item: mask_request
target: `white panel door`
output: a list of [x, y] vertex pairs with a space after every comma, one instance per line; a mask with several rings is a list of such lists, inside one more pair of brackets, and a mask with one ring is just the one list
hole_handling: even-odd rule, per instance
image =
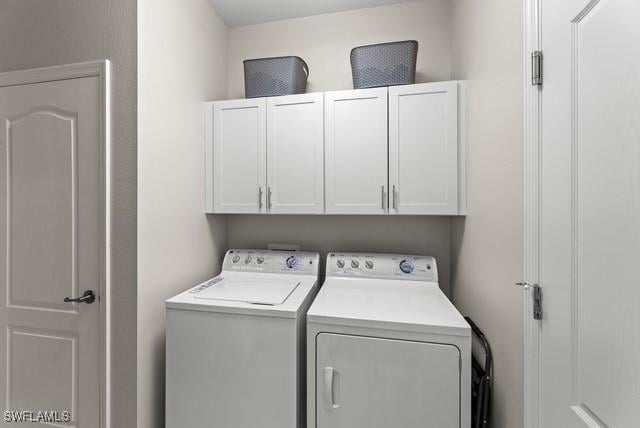
[[266, 159], [266, 99], [260, 98], [216, 102], [212, 104], [213, 114], [213, 208], [215, 213], [265, 213]]
[[542, 90], [541, 167], [540, 283], [542, 287], [544, 310], [541, 325], [540, 427], [595, 428], [637, 428], [640, 424], [640, 289], [638, 275], [640, 260], [640, 58], [640, 3], [636, 0], [542, 0], [542, 46], [545, 57], [544, 86]]
[[421, 214], [458, 215], [458, 84], [456, 81], [389, 87], [389, 177], [391, 207], [390, 214]]
[[268, 98], [267, 104], [267, 209], [269, 213], [280, 214], [320, 214], [324, 212], [324, 150], [323, 93], [276, 97]]
[[460, 353], [456, 346], [325, 333], [320, 333], [316, 339], [316, 428], [372, 428], [407, 427], [460, 428]]
[[[104, 283], [104, 204], [104, 148], [101, 141], [101, 85], [97, 76], [44, 83], [0, 87], [0, 327], [2, 333], [0, 357], [0, 408], [15, 411], [70, 411], [70, 424], [45, 424], [50, 426], [99, 427], [101, 375], [100, 306], [106, 303], [98, 300]], [[94, 303], [65, 303], [63, 298], [81, 296], [89, 289], [97, 296]], [[0, 426], [15, 426], [3, 417]]]
[[387, 88], [331, 92], [325, 93], [325, 164], [326, 210], [327, 214], [383, 214], [387, 212], [388, 159], [387, 128]]

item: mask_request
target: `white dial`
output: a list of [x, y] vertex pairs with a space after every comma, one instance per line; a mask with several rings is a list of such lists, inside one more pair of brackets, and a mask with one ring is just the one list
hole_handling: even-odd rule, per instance
[[371, 260], [367, 260], [365, 263], [365, 267], [368, 269], [373, 269], [374, 265], [373, 261]]
[[298, 264], [298, 258], [295, 256], [291, 256], [286, 259], [286, 264], [289, 269], [294, 269]]
[[247, 257], [245, 259], [245, 264], [247, 264], [251, 263], [252, 259], [252, 256], [251, 255], [247, 255]]
[[355, 269], [359, 268], [359, 261], [357, 260], [352, 260], [351, 263], [351, 267]]
[[238, 255], [234, 255], [232, 259], [233, 264], [234, 263], [238, 263], [240, 260], [240, 256]]
[[341, 269], [345, 267], [345, 261], [342, 259], [338, 259], [336, 263], [337, 267]]
[[410, 261], [405, 259], [400, 262], [399, 267], [402, 272], [406, 274], [410, 274], [414, 272], [415, 268], [414, 264]]
[[265, 260], [263, 256], [258, 256], [256, 259], [256, 263], [259, 264], [263, 264]]

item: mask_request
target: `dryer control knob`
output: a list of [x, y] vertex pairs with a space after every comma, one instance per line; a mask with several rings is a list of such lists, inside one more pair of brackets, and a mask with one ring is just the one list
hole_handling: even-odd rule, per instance
[[252, 260], [252, 256], [248, 255], [245, 259], [245, 264], [247, 264], [251, 263]]
[[352, 260], [351, 263], [351, 267], [355, 269], [358, 269], [359, 267], [359, 261], [357, 260]]
[[399, 265], [400, 270], [404, 273], [406, 274], [410, 274], [414, 272], [415, 268], [414, 264], [410, 261], [406, 260], [402, 260]]
[[234, 263], [238, 263], [240, 260], [240, 256], [238, 255], [234, 255], [232, 259], [233, 264]]
[[256, 260], [256, 263], [259, 264], [263, 264], [265, 260], [263, 256], [258, 256]]
[[290, 269], [294, 269], [298, 264], [298, 258], [295, 256], [289, 256], [286, 260], [286, 266]]
[[365, 267], [368, 269], [373, 269], [374, 265], [373, 261], [369, 260], [368, 259], [365, 263]]
[[342, 259], [338, 259], [336, 263], [337, 267], [341, 269], [345, 267], [345, 261]]

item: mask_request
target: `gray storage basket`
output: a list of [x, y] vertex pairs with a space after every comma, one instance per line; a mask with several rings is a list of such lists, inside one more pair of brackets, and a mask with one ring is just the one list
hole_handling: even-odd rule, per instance
[[355, 89], [411, 84], [415, 83], [415, 75], [418, 46], [418, 42], [414, 40], [378, 44], [356, 47], [351, 52], [351, 63], [353, 79], [353, 85]]
[[250, 98], [276, 96], [305, 93], [309, 73], [309, 69], [305, 61], [296, 56], [288, 56], [284, 57], [278, 57], [244, 60], [245, 86], [245, 97]]

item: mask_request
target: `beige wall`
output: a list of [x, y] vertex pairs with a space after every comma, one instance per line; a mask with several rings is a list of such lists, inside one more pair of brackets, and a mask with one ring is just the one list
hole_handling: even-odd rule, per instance
[[[229, 32], [228, 72], [228, 98], [244, 97], [243, 59], [282, 55], [298, 55], [305, 59], [311, 70], [307, 91], [311, 92], [352, 88], [351, 72], [349, 60], [350, 49], [358, 45], [398, 40], [415, 39], [420, 42], [417, 66], [417, 81], [449, 80], [450, 76], [450, 0], [427, 0], [414, 2], [231, 28]], [[450, 222], [449, 218], [372, 216], [228, 216], [229, 247], [265, 247], [269, 242], [299, 244], [306, 250], [319, 252], [323, 255], [332, 250], [340, 250], [428, 254], [436, 257], [441, 275], [441, 286], [447, 293], [449, 286], [449, 246]]]
[[301, 57], [309, 64], [310, 72], [307, 91], [312, 92], [353, 88], [349, 57], [352, 48], [360, 45], [390, 41], [416, 39], [420, 42], [417, 66], [417, 81], [422, 82], [438, 80], [448, 80], [450, 76], [450, 38], [449, 21], [451, 0], [426, 0], [422, 1], [335, 13], [268, 23], [231, 28], [229, 35], [228, 76], [228, 98], [240, 98], [244, 96], [243, 60], [268, 56], [296, 55]]
[[135, 427], [136, 397], [135, 365], [136, 345], [136, 51], [136, 2], [132, 0], [0, 0], [0, 72], [107, 58], [112, 61], [112, 219], [112, 283], [111, 287], [112, 309], [111, 319], [112, 349], [112, 426], [120, 428]]
[[206, 0], [139, 0], [139, 57], [138, 244], [138, 428], [158, 428], [164, 425], [164, 365], [165, 299], [216, 274], [226, 243], [225, 218], [204, 216], [204, 115], [203, 104], [204, 100], [224, 98], [226, 91], [226, 58], [227, 28]]
[[522, 191], [523, 139], [523, 71], [522, 28], [523, 2], [508, 0], [453, 0], [453, 63], [453, 77], [468, 80], [467, 149], [468, 216], [452, 221], [452, 292], [455, 303], [466, 314], [470, 315], [484, 331], [492, 344], [495, 359], [494, 396], [492, 411], [492, 427], [497, 428], [517, 428], [523, 426], [523, 361], [522, 292], [512, 284], [521, 279], [523, 267]]

